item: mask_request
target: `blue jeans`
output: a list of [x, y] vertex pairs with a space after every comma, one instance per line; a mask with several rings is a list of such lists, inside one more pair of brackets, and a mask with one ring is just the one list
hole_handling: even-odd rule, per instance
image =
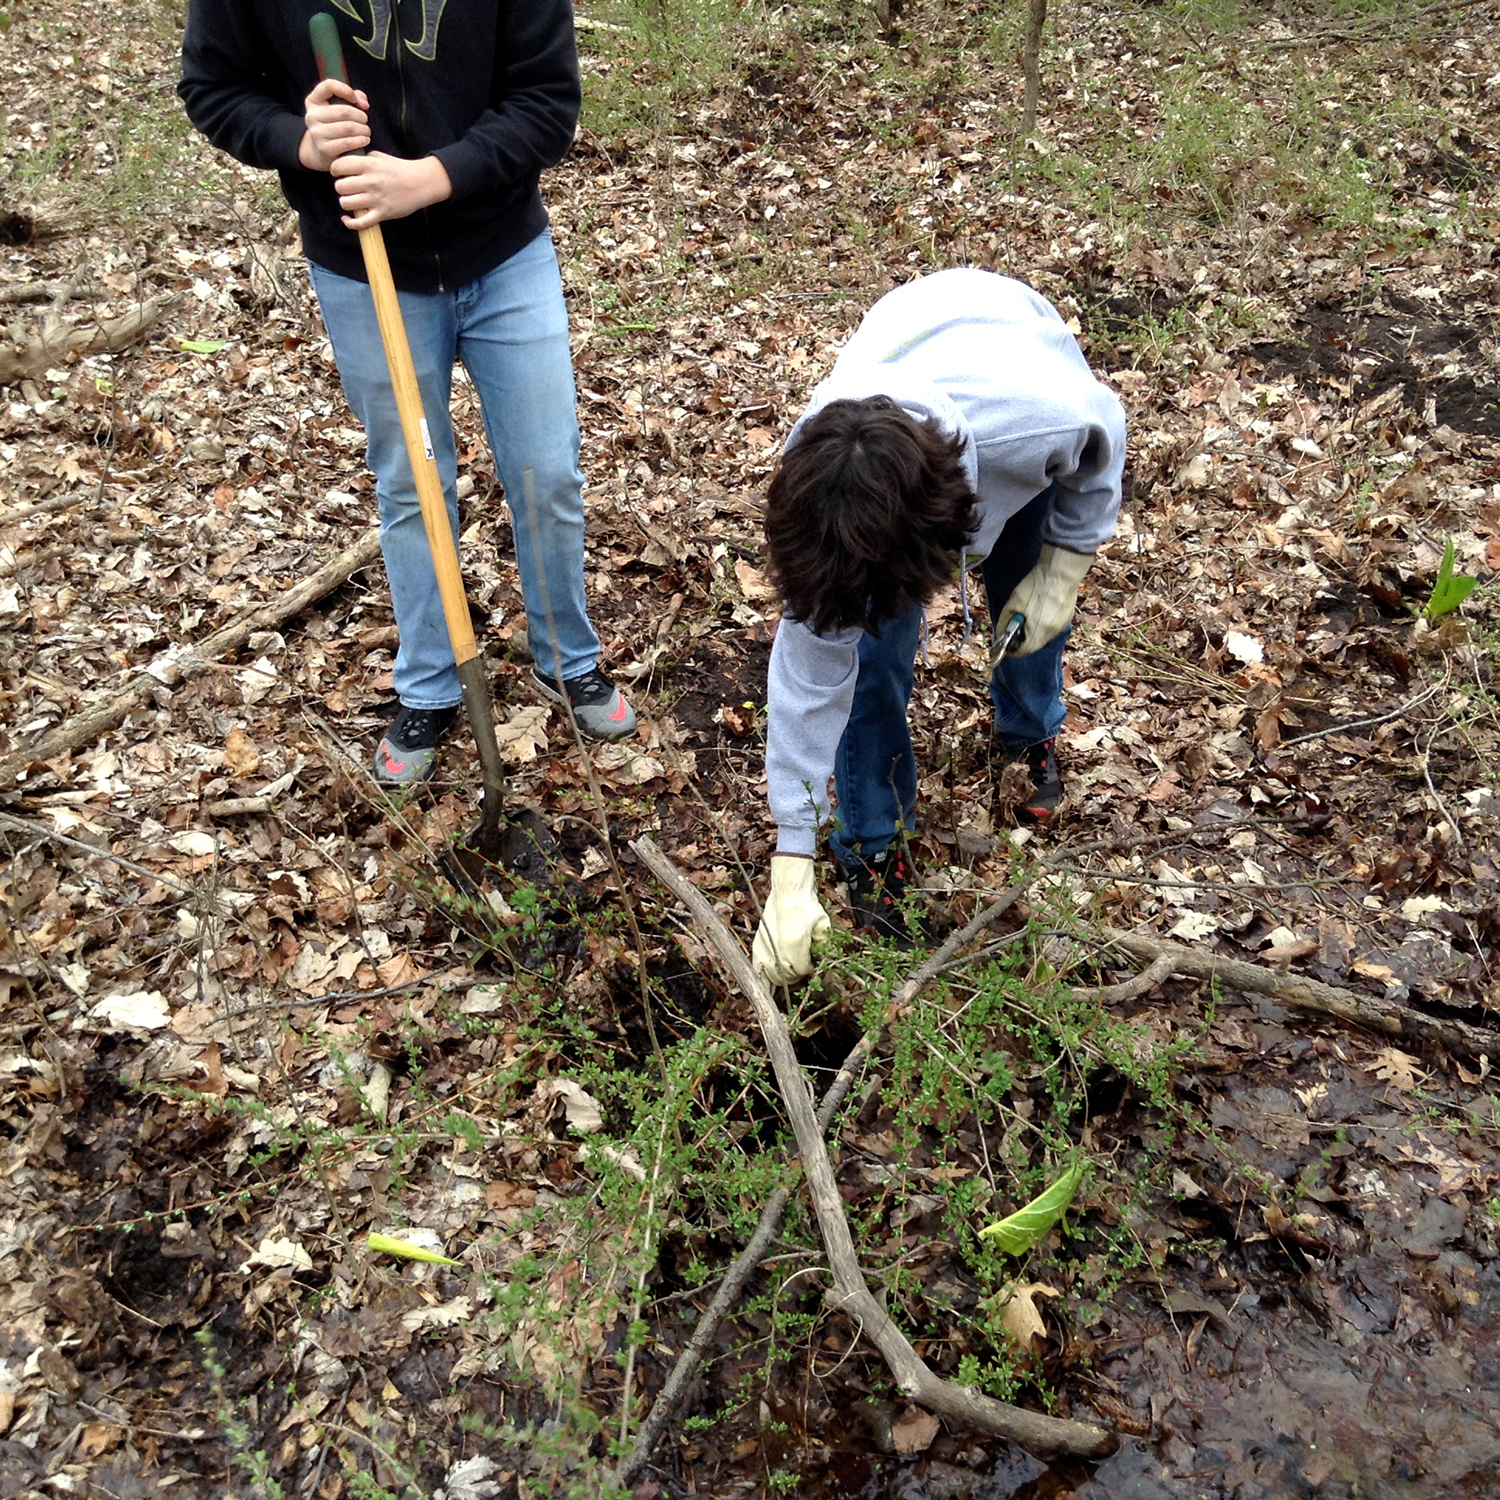
[[[900, 833], [913, 830], [917, 787], [917, 769], [907, 718], [923, 611], [918, 606], [865, 632], [860, 639], [858, 676], [849, 720], [837, 750], [834, 773], [838, 807], [829, 845], [836, 860], [845, 865], [880, 854]], [[990, 690], [995, 709], [993, 736], [1005, 750], [1018, 752], [1055, 736], [1066, 717], [1061, 695], [1063, 655], [1071, 626], [1040, 650], [1022, 658], [1007, 658], [991, 676]], [[1036, 565], [1042, 544], [1041, 526], [1052, 498], [1049, 488], [1009, 520], [982, 568], [992, 618], [1021, 578]]]
[[[514, 540], [533, 659], [544, 677], [574, 678], [596, 665], [600, 643], [587, 615], [584, 588], [584, 523], [574, 382], [562, 285], [550, 234], [544, 233], [496, 269], [456, 291], [427, 295], [400, 293], [399, 298], [451, 523], [457, 537], [456, 454], [449, 407], [454, 360], [461, 359], [478, 393], [490, 445], [512, 514]], [[402, 704], [423, 710], [458, 704], [461, 692], [369, 287], [313, 264], [311, 274], [349, 404], [366, 432], [369, 464], [376, 476], [382, 547], [400, 639], [393, 684]], [[522, 474], [533, 470], [537, 515], [528, 516]]]

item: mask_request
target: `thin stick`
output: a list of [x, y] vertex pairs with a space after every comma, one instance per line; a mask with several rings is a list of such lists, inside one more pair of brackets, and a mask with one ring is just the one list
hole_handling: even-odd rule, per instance
[[98, 288], [76, 281], [59, 282], [55, 281], [35, 281], [0, 288], [0, 304], [12, 305], [21, 303], [51, 301], [56, 306], [60, 297], [63, 302], [69, 300], [102, 300], [103, 294]]
[[98, 495], [85, 492], [52, 497], [0, 513], [0, 525], [7, 525], [37, 514], [59, 511], [84, 502], [92, 498], [97, 499]]
[[879, 1349], [904, 1395], [950, 1421], [1010, 1440], [1038, 1455], [1106, 1456], [1119, 1445], [1114, 1434], [1101, 1427], [1026, 1411], [939, 1378], [926, 1365], [868, 1288], [861, 1269], [828, 1152], [812, 1111], [807, 1084], [782, 1015], [742, 949], [705, 898], [648, 837], [631, 843], [640, 860], [686, 905], [707, 942], [756, 1013], [793, 1129], [835, 1285], [826, 1298], [830, 1307], [846, 1314]]
[[1392, 709], [1380, 715], [1336, 725], [1280, 741], [1278, 748], [1284, 749], [1332, 735], [1374, 726], [1403, 715], [1427, 700], [1440, 690], [1443, 684], [1433, 684], [1425, 690]]
[[1430, 766], [1430, 751], [1437, 736], [1443, 727], [1441, 720], [1433, 729], [1423, 750], [1422, 763], [1423, 777], [1429, 792], [1438, 810], [1446, 821], [1453, 834], [1455, 852], [1461, 854], [1465, 852], [1465, 843], [1458, 825], [1452, 816], [1437, 790], [1431, 775]]
[[107, 860], [133, 873], [158, 882], [189, 899], [197, 901], [200, 891], [163, 872], [153, 870], [105, 847], [96, 846], [50, 829], [43, 825], [0, 810], [0, 826], [7, 827], [41, 840], [57, 844], [84, 854], [89, 857]]

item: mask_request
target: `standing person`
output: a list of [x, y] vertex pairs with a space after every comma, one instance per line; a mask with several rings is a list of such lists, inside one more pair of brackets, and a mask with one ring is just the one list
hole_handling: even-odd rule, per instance
[[[249, 166], [279, 170], [283, 192], [299, 214], [303, 247], [348, 400], [365, 431], [379, 502], [382, 546], [400, 638], [393, 679], [401, 705], [375, 752], [375, 773], [385, 783], [411, 783], [432, 775], [439, 742], [454, 720], [461, 692], [356, 231], [381, 223], [452, 522], [457, 531], [456, 456], [449, 404], [454, 358], [461, 359], [479, 395], [488, 438], [510, 506], [537, 691], [566, 707], [587, 737], [615, 740], [635, 729], [635, 713], [598, 666], [599, 641], [587, 614], [584, 587], [584, 524], [574, 384], [563, 290], [537, 180], [570, 146], [582, 98], [570, 0], [368, 0], [368, 18], [349, 0], [334, 0], [352, 86], [319, 77], [307, 25], [314, 6], [292, 0], [190, 0], [179, 93], [195, 126], [214, 144]], [[533, 470], [536, 515], [527, 515], [521, 475]]]
[[1125, 417], [1118, 399], [1093, 376], [1077, 343], [1050, 302], [1019, 282], [977, 269], [935, 273], [891, 292], [870, 310], [793, 429], [768, 492], [766, 532], [770, 563], [785, 606], [769, 664], [767, 766], [770, 804], [780, 832], [753, 960], [763, 977], [782, 984], [807, 975], [829, 921], [816, 896], [813, 858], [831, 772], [839, 806], [829, 845], [860, 927], [901, 935], [898, 904], [912, 876], [902, 836], [913, 827], [918, 773], [906, 716], [926, 603], [940, 587], [979, 563], [996, 631], [1021, 614], [1025, 631], [990, 675], [994, 740], [1005, 754], [1026, 763], [1034, 786], [1019, 815], [1034, 823], [1051, 820], [1062, 796], [1054, 739], [1063, 722], [1062, 661], [1081, 580], [1117, 520], [1125, 453]]

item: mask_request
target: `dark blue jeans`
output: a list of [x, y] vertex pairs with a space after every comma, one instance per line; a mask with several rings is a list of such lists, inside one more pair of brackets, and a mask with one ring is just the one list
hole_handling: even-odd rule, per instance
[[[913, 830], [917, 787], [917, 769], [907, 718], [923, 611], [917, 607], [864, 633], [859, 644], [859, 671], [850, 716], [834, 761], [838, 807], [829, 845], [836, 859], [845, 865], [880, 854], [899, 834]], [[1063, 652], [1072, 630], [1070, 626], [1040, 650], [1022, 658], [1007, 658], [991, 677], [995, 740], [1006, 750], [1016, 753], [1055, 736], [1066, 716], [1061, 694]], [[981, 569], [992, 618], [1015, 586], [1036, 564], [1042, 543], [1041, 526], [1052, 497], [1049, 488], [1009, 520]]]

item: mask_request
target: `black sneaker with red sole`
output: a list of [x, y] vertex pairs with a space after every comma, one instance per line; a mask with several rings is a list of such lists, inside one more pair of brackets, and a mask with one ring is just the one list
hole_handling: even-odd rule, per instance
[[916, 874], [903, 848], [894, 845], [874, 856], [852, 863], [838, 862], [839, 872], [847, 887], [857, 929], [908, 942], [911, 935], [902, 907], [904, 898]]
[[1063, 795], [1063, 784], [1058, 770], [1054, 738], [1026, 748], [1020, 758], [1025, 764], [1032, 780], [1032, 790], [1016, 809], [1018, 819], [1024, 823], [1047, 824], [1054, 818]]

